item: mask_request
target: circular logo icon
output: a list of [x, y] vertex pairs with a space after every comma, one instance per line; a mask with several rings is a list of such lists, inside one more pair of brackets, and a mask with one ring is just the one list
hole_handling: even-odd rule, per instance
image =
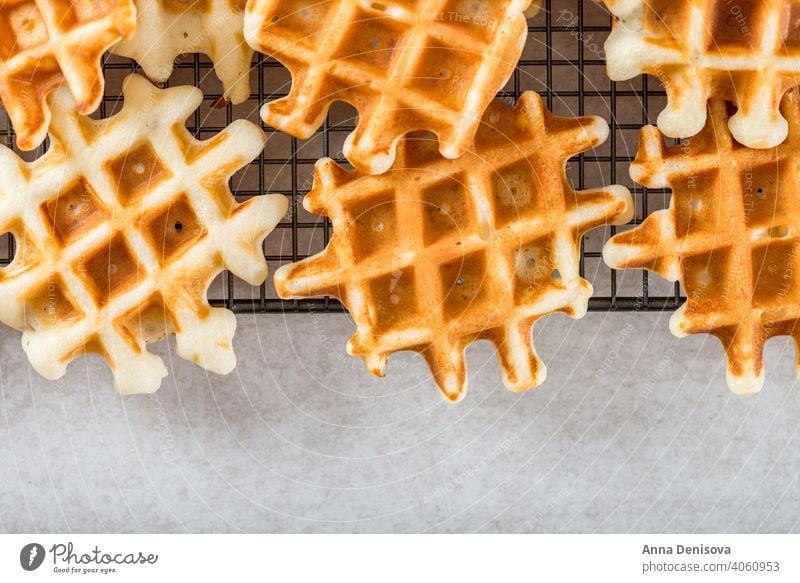
[[40, 567], [45, 558], [45, 549], [41, 544], [35, 543], [29, 543], [23, 547], [20, 553], [20, 563], [23, 569], [27, 571], [33, 571]]

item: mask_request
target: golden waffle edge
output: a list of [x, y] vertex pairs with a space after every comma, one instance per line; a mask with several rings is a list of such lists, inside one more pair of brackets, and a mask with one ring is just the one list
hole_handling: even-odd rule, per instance
[[709, 99], [723, 99], [735, 102], [739, 109], [729, 120], [730, 130], [737, 141], [751, 148], [772, 148], [787, 138], [787, 123], [780, 113], [780, 101], [786, 91], [800, 84], [800, 2], [788, 3], [782, 0], [735, 2], [711, 0], [605, 0], [605, 4], [617, 18], [606, 44], [607, 71], [611, 80], [624, 81], [641, 74], [653, 75], [663, 83], [669, 101], [658, 118], [658, 128], [670, 137], [685, 138], [696, 134], [704, 127], [706, 120], [706, 104]]
[[0, 102], [6, 110], [17, 135], [17, 146], [23, 150], [33, 150], [43, 142], [46, 136], [51, 117], [47, 96], [58, 86], [67, 85], [76, 101], [76, 106], [81, 113], [89, 114], [97, 108], [103, 96], [104, 82], [101, 66], [101, 57], [112, 45], [134, 33], [136, 13], [133, 0], [110, 0], [100, 3], [65, 0], [4, 0], [0, 5], [0, 26], [3, 30], [0, 40]]
[[331, 218], [334, 230], [328, 248], [318, 256], [277, 269], [274, 279], [277, 293], [286, 300], [327, 294], [342, 299], [358, 327], [347, 347], [350, 354], [363, 357], [370, 372], [382, 377], [390, 353], [408, 349], [424, 355], [445, 398], [455, 402], [464, 396], [467, 380], [464, 348], [477, 339], [491, 340], [497, 348], [505, 384], [517, 392], [541, 385], [547, 372], [533, 350], [531, 329], [539, 318], [560, 311], [578, 319], [585, 313], [592, 288], [578, 273], [579, 243], [584, 232], [607, 223], [628, 223], [634, 211], [629, 191], [620, 185], [575, 193], [565, 175], [566, 160], [605, 141], [609, 125], [598, 117], [560, 118], [547, 111], [538, 95], [527, 91], [514, 108], [497, 99], [490, 105], [473, 145], [460, 160], [442, 158], [435, 140], [415, 133], [401, 140], [395, 167], [379, 177], [346, 170], [327, 158], [317, 163], [313, 190], [304, 198], [305, 209]]
[[158, 90], [142, 77], [131, 74], [124, 83], [125, 104], [121, 112], [100, 122], [78, 115], [68, 94], [60, 89], [51, 100], [54, 112], [49, 151], [34, 162], [25, 163], [7, 148], [0, 148], [0, 170], [5, 180], [0, 185], [2, 230], [14, 235], [18, 249], [12, 264], [0, 270], [0, 321], [23, 331], [22, 344], [34, 368], [49, 380], [62, 377], [70, 360], [86, 352], [99, 353], [113, 370], [115, 387], [122, 393], [153, 392], [167, 373], [161, 358], [147, 351], [146, 345], [175, 333], [178, 355], [216, 373], [229, 373], [235, 365], [232, 341], [237, 319], [228, 310], [210, 307], [205, 294], [209, 284], [225, 268], [254, 286], [264, 281], [268, 271], [260, 243], [287, 211], [287, 198], [275, 195], [258, 196], [238, 205], [227, 187], [230, 176], [261, 153], [265, 138], [260, 129], [248, 121], [238, 120], [207, 141], [197, 141], [183, 124], [202, 102], [202, 92], [192, 86]]
[[414, 130], [430, 131], [438, 135], [443, 155], [452, 159], [461, 155], [470, 144], [485, 109], [512, 74], [523, 49], [528, 30], [524, 11], [531, 6], [531, 0], [500, 0], [493, 4], [485, 1], [465, 0], [411, 2], [407, 0], [386, 0], [377, 4], [350, 0], [299, 1], [295, 0], [250, 0], [245, 14], [245, 36], [251, 47], [278, 60], [288, 68], [293, 79], [289, 96], [264, 104], [261, 115], [266, 123], [298, 138], [308, 138], [322, 125], [331, 103], [345, 100], [359, 112], [358, 126], [345, 143], [344, 152], [349, 161], [359, 170], [377, 175], [391, 168], [400, 137]]
[[669, 209], [652, 213], [638, 228], [614, 236], [604, 247], [604, 259], [610, 267], [618, 269], [649, 269], [671, 281], [680, 281], [688, 300], [670, 319], [670, 330], [677, 336], [707, 333], [720, 339], [728, 355], [728, 384], [735, 393], [759, 392], [765, 381], [763, 350], [767, 339], [787, 334], [800, 343], [800, 275], [800, 250], [797, 164], [800, 157], [800, 103], [794, 89], [783, 99], [782, 112], [789, 124], [789, 141], [770, 150], [753, 150], [736, 143], [727, 127], [734, 108], [721, 101], [711, 101], [709, 121], [701, 133], [677, 146], [668, 147], [659, 131], [651, 126], [642, 129], [639, 150], [630, 175], [645, 187], [673, 189]]

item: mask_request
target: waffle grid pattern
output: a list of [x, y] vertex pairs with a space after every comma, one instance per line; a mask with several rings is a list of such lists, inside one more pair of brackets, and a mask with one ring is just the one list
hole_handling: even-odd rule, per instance
[[648, 186], [673, 188], [671, 209], [654, 212], [639, 228], [615, 236], [604, 249], [608, 262], [617, 268], [650, 269], [672, 281], [681, 280], [689, 300], [672, 316], [670, 327], [676, 336], [705, 333], [718, 337], [728, 353], [728, 384], [736, 393], [757, 393], [764, 384], [763, 351], [766, 341], [775, 336], [790, 335], [800, 343], [800, 313], [793, 299], [800, 290], [800, 237], [795, 227], [800, 219], [800, 211], [791, 193], [798, 191], [797, 154], [800, 143], [800, 103], [795, 92], [789, 92], [781, 108], [794, 132], [786, 143], [772, 150], [748, 150], [734, 141], [727, 126], [731, 113], [724, 102], [712, 100], [710, 122], [701, 134], [677, 146], [667, 147], [660, 132], [652, 126], [642, 129], [640, 153], [632, 168], [636, 180]]
[[[730, 118], [730, 129], [736, 140], [753, 148], [770, 148], [782, 143], [787, 136], [787, 122], [780, 114], [780, 101], [787, 90], [800, 85], [800, 4], [792, 0], [608, 0], [607, 5], [622, 20], [610, 36], [608, 51], [609, 75], [616, 80], [626, 80], [640, 74], [649, 74], [660, 78], [667, 90], [668, 104], [658, 119], [659, 128], [668, 136], [680, 138], [690, 137], [700, 131], [705, 124], [708, 98], [727, 99], [738, 103], [738, 112]], [[741, 46], [743, 37], [748, 46]]]
[[103, 97], [103, 73], [101, 69], [101, 60], [104, 53], [112, 45], [133, 32], [135, 23], [135, 12], [133, 0], [113, 0], [109, 2], [97, 3], [74, 0], [8, 0], [0, 3], [0, 24], [5, 32], [0, 40], [0, 99], [12, 118], [18, 134], [18, 145], [25, 150], [33, 150], [45, 139], [51, 113], [44, 99], [56, 87], [64, 83], [69, 87], [81, 111], [87, 113], [94, 111]]
[[[500, 99], [517, 100], [524, 90], [533, 89], [542, 95], [549, 109], [565, 115], [598, 114], [610, 121], [611, 133], [607, 143], [597, 150], [579, 155], [570, 164], [569, 177], [578, 190], [589, 184], [624, 184], [632, 191], [636, 204], [635, 225], [666, 204], [668, 190], [646, 188], [628, 181], [628, 167], [635, 153], [640, 126], [654, 122], [665, 101], [665, 93], [647, 75], [628, 83], [610, 81], [605, 74], [605, 62], [598, 52], [611, 29], [611, 18], [601, 6], [582, 0], [542, 0], [542, 10], [529, 25], [526, 49], [508, 85], [499, 94]], [[270, 137], [266, 148], [245, 173], [234, 178], [233, 191], [239, 201], [270, 192], [289, 196], [291, 208], [288, 218], [278, 225], [278, 232], [269, 238], [266, 254], [272, 273], [281, 265], [303, 259], [322, 250], [330, 239], [330, 222], [304, 214], [301, 204], [313, 177], [313, 164], [321, 157], [331, 157], [341, 164], [346, 162], [340, 151], [346, 136], [355, 130], [350, 114], [335, 108], [311, 140], [290, 139], [262, 123], [262, 128]], [[251, 76], [251, 97], [240, 106], [216, 107], [223, 95], [210, 60], [198, 54], [179, 59], [168, 85], [188, 84], [204, 88], [203, 105], [188, 119], [188, 128], [196, 138], [209, 138], [242, 116], [257, 122], [259, 105], [287, 96], [289, 74], [278, 62], [257, 54]], [[683, 301], [678, 284], [665, 286], [661, 278], [647, 273], [621, 272], [604, 267], [601, 256], [602, 239], [591, 239], [582, 246], [581, 274], [591, 282], [596, 291], [589, 304], [590, 312], [675, 310]], [[280, 300], [269, 282], [254, 288], [227, 272], [220, 276], [209, 291], [210, 304], [243, 313], [314, 313], [341, 312], [343, 308], [335, 299]], [[110, 57], [103, 64], [108, 81], [99, 112], [104, 117], [121, 103], [118, 80], [140, 68], [126, 58]], [[15, 135], [4, 112], [0, 108], [0, 141], [25, 157], [29, 156], [15, 147]], [[0, 239], [0, 265], [8, 264], [15, 252], [14, 240], [7, 237]], [[618, 230], [613, 226], [607, 236]]]
[[188, 87], [160, 91], [140, 76], [131, 76], [125, 82], [125, 109], [107, 120], [97, 121], [77, 115], [68, 95], [59, 90], [54, 101], [53, 145], [45, 156], [27, 165], [8, 149], [0, 150], [4, 200], [0, 222], [20, 243], [14, 262], [0, 274], [0, 316], [6, 324], [24, 330], [22, 343], [35, 369], [48, 379], [60, 378], [73, 358], [88, 350], [103, 355], [113, 370], [117, 389], [122, 393], [153, 392], [168, 371], [159, 357], [148, 352], [145, 345], [175, 332], [178, 355], [215, 372], [227, 373], [236, 365], [231, 342], [236, 325], [232, 312], [208, 306], [205, 296], [209, 283], [226, 267], [254, 285], [264, 280], [267, 269], [260, 243], [287, 210], [284, 197], [266, 195], [237, 206], [227, 188], [228, 177], [255, 157], [264, 143], [260, 129], [245, 121], [236, 122], [210, 141], [197, 142], [180, 126], [202, 101], [199, 90]]
[[[419, 351], [427, 360], [441, 390], [448, 399], [457, 400], [465, 394], [467, 376], [464, 350], [474, 339], [488, 339], [496, 345], [507, 387], [519, 392], [540, 385], [545, 379], [545, 369], [534, 350], [530, 331], [540, 317], [559, 311], [579, 319], [586, 311], [593, 288], [578, 273], [580, 238], [589, 230], [608, 223], [624, 223], [630, 219], [630, 195], [621, 187], [575, 192], [563, 177], [566, 160], [603, 142], [609, 133], [606, 123], [598, 118], [558, 118], [546, 111], [537, 93], [524, 93], [515, 109], [496, 101], [490, 106], [476, 139], [476, 147], [457, 160], [447, 160], [438, 154], [435, 141], [415, 134], [400, 142], [398, 161], [388, 175], [374, 177], [346, 170], [329, 160], [319, 162], [314, 189], [305, 199], [306, 210], [333, 218], [334, 232], [328, 248], [320, 255], [277, 271], [275, 279], [281, 297], [300, 297], [329, 294], [342, 298], [359, 329], [347, 347], [351, 355], [363, 357], [371, 373], [381, 377], [390, 353], [405, 350]], [[392, 181], [405, 187], [392, 190]]]
[[496, 5], [472, 0], [388, 0], [378, 3], [331, 0], [316, 3], [293, 0], [257, 0], [248, 6], [245, 34], [252, 46], [284, 63], [293, 72], [293, 82], [289, 96], [263, 106], [262, 115], [266, 123], [301, 138], [307, 138], [321, 126], [332, 102], [343, 100], [352, 103], [360, 115], [358, 126], [343, 147], [348, 159], [361, 171], [378, 174], [391, 167], [396, 146], [403, 133], [423, 129], [438, 134], [443, 154], [452, 159], [467, 150], [486, 107], [513, 69], [521, 48], [518, 39], [527, 32], [523, 13], [532, 0], [495, 0]]

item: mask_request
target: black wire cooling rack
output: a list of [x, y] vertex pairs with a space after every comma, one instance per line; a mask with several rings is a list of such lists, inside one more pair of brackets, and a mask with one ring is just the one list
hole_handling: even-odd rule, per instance
[[[598, 115], [608, 120], [612, 130], [606, 144], [569, 162], [568, 173], [577, 189], [622, 183], [632, 191], [636, 205], [636, 215], [631, 227], [640, 223], [650, 212], [668, 205], [669, 191], [642, 188], [629, 180], [628, 168], [635, 155], [640, 127], [652, 121], [666, 99], [663, 89], [650, 88], [646, 76], [625, 84], [611, 82], [605, 75], [603, 44], [611, 28], [611, 16], [592, 0], [544, 0], [541, 13], [529, 22], [529, 35], [525, 50], [512, 79], [498, 97], [516, 100], [525, 90], [534, 90], [545, 96], [548, 107], [559, 115]], [[354, 128], [355, 112], [346, 106], [334, 107], [321, 130], [309, 140], [301, 141], [262, 125], [269, 137], [266, 150], [247, 169], [234, 177], [232, 186], [238, 200], [273, 192], [290, 197], [290, 213], [265, 242], [265, 254], [272, 273], [280, 265], [306, 258], [324, 249], [331, 234], [330, 222], [304, 212], [301, 199], [310, 188], [314, 163], [321, 157], [331, 157], [344, 164], [341, 148], [345, 138]], [[189, 55], [179, 58], [168, 85], [192, 84], [203, 89], [204, 103], [187, 125], [200, 140], [215, 134], [240, 117], [258, 122], [258, 108], [266, 101], [283, 97], [291, 86], [288, 71], [275, 61], [259, 55], [255, 58], [251, 79], [251, 97], [246, 103], [236, 106], [222, 103], [222, 92], [209, 61], [203, 56]], [[643, 271], [616, 272], [602, 263], [601, 245], [620, 228], [610, 227], [603, 231], [588, 234], [583, 243], [580, 273], [592, 283], [596, 292], [589, 305], [591, 311], [659, 311], [677, 308], [682, 300], [678, 285], [667, 284]], [[260, 287], [252, 287], [226, 272], [209, 289], [210, 303], [244, 313], [297, 312], [342, 312], [342, 306], [334, 299], [283, 301], [278, 298], [269, 280]], [[106, 93], [98, 116], [111, 115], [122, 104], [121, 81], [128, 73], [140, 71], [131, 60], [108, 56], [104, 64], [107, 82]], [[14, 136], [6, 115], [0, 110], [0, 140], [14, 149]], [[14, 242], [7, 234], [8, 240], [0, 264], [8, 264], [14, 255]], [[22, 156], [29, 159], [42, 154], [46, 146]]]

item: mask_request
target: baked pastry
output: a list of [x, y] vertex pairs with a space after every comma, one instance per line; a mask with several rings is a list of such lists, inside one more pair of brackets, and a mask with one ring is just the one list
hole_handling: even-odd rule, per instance
[[751, 148], [772, 148], [787, 138], [787, 122], [779, 112], [780, 100], [787, 90], [800, 84], [800, 3], [793, 1], [643, 0], [604, 0], [617, 19], [605, 46], [608, 73], [612, 80], [619, 81], [630, 79], [642, 73], [658, 77], [666, 89], [668, 104], [658, 118], [658, 127], [668, 137], [685, 138], [694, 135], [704, 127], [706, 120], [707, 99], [724, 99], [736, 103], [738, 110], [730, 119], [730, 130], [737, 141]]
[[124, 41], [112, 48], [112, 53], [136, 60], [150, 79], [156, 82], [166, 82], [172, 73], [175, 59], [180, 55], [190, 53], [202, 53], [209, 56], [214, 65], [214, 69], [223, 86], [224, 98], [236, 104], [246, 101], [250, 95], [250, 73], [253, 51], [243, 39], [243, 19], [246, 0], [136, 0], [138, 12], [138, 31], [130, 40]]
[[158, 90], [142, 77], [131, 74], [124, 83], [125, 108], [115, 116], [99, 121], [78, 115], [68, 93], [60, 89], [51, 100], [54, 113], [49, 152], [28, 164], [7, 148], [0, 147], [0, 227], [14, 236], [18, 248], [12, 264], [0, 270], [0, 321], [23, 331], [22, 344], [34, 368], [47, 379], [61, 378], [69, 362], [86, 351], [102, 355], [112, 369], [116, 388], [122, 393], [153, 392], [167, 373], [161, 358], [147, 351], [146, 344], [176, 334], [178, 355], [216, 373], [228, 373], [236, 366], [231, 343], [237, 321], [230, 311], [209, 307], [205, 290], [224, 268], [253, 285], [263, 282], [268, 272], [261, 243], [288, 209], [285, 196], [262, 196], [237, 205], [227, 185], [232, 174], [255, 158], [264, 147], [265, 136], [255, 124], [239, 120], [208, 141], [196, 141], [182, 124], [202, 102], [201, 90], [191, 87]]
[[642, 128], [638, 154], [630, 172], [634, 180], [648, 187], [673, 189], [670, 208], [651, 214], [639, 227], [613, 237], [604, 248], [604, 260], [615, 269], [649, 269], [671, 281], [680, 281], [688, 301], [670, 318], [670, 330], [677, 336], [705, 333], [718, 337], [728, 354], [728, 384], [735, 393], [755, 393], [764, 385], [763, 346], [773, 336], [788, 335], [800, 342], [800, 291], [798, 257], [800, 215], [796, 167], [800, 157], [800, 103], [795, 89], [786, 95], [781, 110], [789, 124], [789, 141], [770, 150], [753, 150], [740, 146], [727, 128], [735, 107], [718, 100], [710, 102], [710, 117], [702, 133], [678, 145], [668, 147], [656, 127]]
[[17, 136], [17, 146], [23, 150], [33, 150], [44, 141], [50, 121], [51, 113], [47, 101], [48, 94], [60, 85], [67, 85], [75, 99], [78, 111], [85, 115], [96, 110], [102, 99], [104, 87], [101, 57], [110, 46], [134, 33], [136, 13], [133, 0], [106, 0], [102, 2], [92, 2], [68, 0], [2, 0], [0, 4], [0, 101], [6, 110]]
[[547, 111], [537, 93], [526, 92], [515, 108], [498, 99], [490, 105], [471, 148], [456, 161], [442, 157], [432, 135], [413, 133], [399, 142], [396, 165], [384, 175], [373, 176], [345, 169], [328, 158], [317, 163], [313, 190], [303, 200], [306, 210], [330, 217], [334, 231], [327, 249], [317, 256], [279, 268], [274, 279], [279, 296], [289, 299], [326, 295], [340, 298], [356, 323], [357, 331], [347, 346], [351, 355], [363, 357], [370, 372], [382, 377], [389, 354], [410, 349], [424, 355], [445, 398], [457, 402], [465, 393], [468, 378], [463, 350], [473, 341], [486, 338], [496, 345], [506, 385], [514, 391], [524, 391], [545, 381], [545, 369], [533, 350], [531, 330], [539, 318], [559, 311], [579, 319], [586, 311], [593, 287], [579, 275], [580, 240], [585, 232], [610, 222], [615, 224], [628, 222], [634, 210], [629, 192], [621, 185], [575, 193], [565, 175], [566, 160], [605, 141], [609, 127], [600, 117], [560, 118]]
[[289, 96], [266, 104], [260, 112], [266, 123], [299, 138], [309, 138], [322, 124], [333, 101], [348, 101], [359, 112], [359, 123], [344, 145], [344, 155], [358, 170], [376, 175], [391, 168], [399, 139], [414, 130], [428, 130], [438, 135], [442, 155], [457, 159], [470, 146], [485, 109], [511, 76], [525, 45], [527, 25], [524, 13], [532, 0], [395, 0], [364, 2], [357, 0], [250, 0], [245, 17], [245, 37], [253, 48], [280, 61], [291, 71], [293, 82]]

